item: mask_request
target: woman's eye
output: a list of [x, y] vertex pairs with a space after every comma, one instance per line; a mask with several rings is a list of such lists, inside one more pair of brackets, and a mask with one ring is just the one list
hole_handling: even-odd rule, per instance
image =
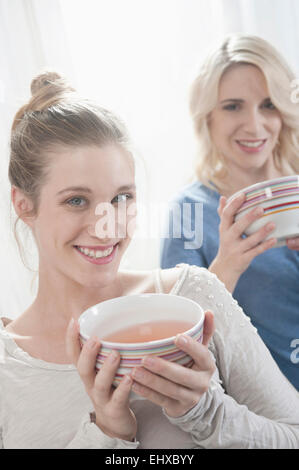
[[128, 200], [133, 198], [134, 197], [130, 194], [121, 194], [117, 195], [114, 199], [113, 197], [112, 203], [114, 202], [118, 203], [125, 202]]
[[225, 110], [230, 111], [234, 111], [238, 109], [239, 109], [239, 105], [234, 103], [233, 103], [226, 105], [222, 108]]
[[268, 100], [264, 102], [263, 105], [264, 108], [272, 110], [275, 110], [276, 108], [272, 102], [270, 101], [272, 100]]
[[86, 204], [86, 202], [85, 198], [79, 197], [74, 197], [65, 202], [70, 206], [75, 207], [81, 207]]

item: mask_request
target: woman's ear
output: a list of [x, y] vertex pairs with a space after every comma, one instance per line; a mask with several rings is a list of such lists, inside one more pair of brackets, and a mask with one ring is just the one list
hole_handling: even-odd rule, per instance
[[30, 226], [32, 225], [33, 217], [32, 213], [33, 207], [33, 202], [18, 188], [14, 186], [12, 186], [11, 191], [11, 199], [16, 213], [19, 218], [25, 223]]

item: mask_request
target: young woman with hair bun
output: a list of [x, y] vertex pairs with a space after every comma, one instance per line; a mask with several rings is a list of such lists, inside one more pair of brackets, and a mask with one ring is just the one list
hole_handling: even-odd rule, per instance
[[[292, 98], [292, 86], [295, 76], [284, 59], [270, 43], [256, 36], [237, 34], [228, 37], [207, 57], [192, 85], [190, 103], [190, 109], [198, 145], [195, 170], [196, 181], [182, 188], [174, 199], [176, 204], [201, 204], [203, 211], [203, 225], [197, 228], [202, 234], [202, 244], [192, 249], [185, 249], [185, 238], [165, 238], [162, 243], [161, 254], [161, 268], [170, 268], [180, 262], [185, 262], [208, 268], [218, 276], [251, 319], [281, 370], [292, 384], [299, 390], [298, 350], [299, 336], [298, 308], [299, 302], [299, 237], [287, 241], [286, 246], [273, 248], [277, 241], [271, 234], [275, 227], [270, 221], [253, 234], [243, 239], [244, 230], [254, 221], [264, 216], [254, 208], [235, 222], [235, 216], [244, 201], [242, 189], [253, 184], [275, 178], [299, 174], [299, 108]], [[230, 196], [240, 191], [239, 197], [228, 200]], [[181, 221], [177, 218], [174, 222], [180, 229]]]
[[[114, 114], [87, 100], [80, 98], [59, 75], [45, 73], [33, 80], [31, 100], [17, 113], [12, 129], [9, 173], [12, 201], [18, 219], [30, 229], [36, 242], [39, 258], [37, 295], [32, 304], [12, 320], [8, 316], [0, 318], [0, 443], [3, 448], [134, 449], [138, 447], [154, 449], [211, 448], [297, 448], [299, 440], [299, 417], [298, 394], [280, 372], [249, 320], [217, 277], [208, 270], [184, 264], [172, 269], [139, 272], [119, 270], [119, 264], [133, 234], [127, 229], [133, 218], [131, 210], [124, 224], [122, 237], [97, 231], [97, 204], [109, 204], [116, 210], [109, 215], [115, 224], [120, 206], [128, 212], [136, 197], [132, 148], [125, 126]], [[194, 364], [190, 369], [158, 358], [151, 364], [145, 363], [123, 379], [116, 389], [112, 384], [120, 359], [116, 352], [110, 355], [99, 372], [95, 372], [95, 362], [101, 346], [98, 339], [92, 338], [81, 349], [77, 320], [81, 313], [91, 306], [108, 299], [126, 295], [161, 291], [193, 299], [201, 305], [205, 312], [203, 345], [191, 339], [176, 338], [178, 346], [192, 356]], [[221, 301], [228, 315], [220, 315], [217, 309]]]

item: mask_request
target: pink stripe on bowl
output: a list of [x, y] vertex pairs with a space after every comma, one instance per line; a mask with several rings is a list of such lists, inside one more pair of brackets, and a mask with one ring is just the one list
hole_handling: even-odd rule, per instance
[[299, 198], [299, 189], [294, 190], [284, 191], [279, 191], [275, 192], [271, 198], [262, 196], [246, 201], [241, 207], [238, 211], [237, 214], [239, 214], [244, 211], [250, 208], [252, 208], [261, 204], [264, 202], [272, 200], [278, 200], [284, 198], [288, 196], [298, 196]]
[[299, 195], [299, 175], [294, 175], [261, 182], [250, 186], [243, 189], [237, 192], [230, 197], [227, 202], [229, 203], [232, 199], [243, 193], [245, 194], [245, 198], [244, 202], [237, 212], [238, 214], [252, 207], [256, 206], [272, 199], [294, 195]]

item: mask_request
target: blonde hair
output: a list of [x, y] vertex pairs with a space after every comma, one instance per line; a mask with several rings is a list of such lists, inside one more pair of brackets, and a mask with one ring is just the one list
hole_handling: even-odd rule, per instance
[[[130, 142], [126, 128], [122, 121], [111, 112], [79, 96], [63, 77], [56, 72], [45, 71], [33, 79], [31, 85], [32, 96], [28, 103], [22, 106], [16, 114], [12, 126], [10, 147], [9, 178], [11, 185], [20, 189], [32, 202], [33, 209], [25, 215], [30, 216], [37, 214], [41, 187], [45, 184], [51, 160], [48, 152], [58, 147], [71, 147], [85, 145], [103, 146], [109, 144], [117, 144], [130, 151]], [[22, 260], [26, 264], [16, 228], [19, 218], [17, 218], [14, 227], [14, 232]]]
[[299, 173], [299, 109], [291, 100], [291, 84], [295, 77], [287, 63], [274, 47], [265, 40], [255, 36], [238, 34], [234, 34], [227, 37], [207, 58], [202, 66], [199, 74], [192, 84], [190, 98], [190, 110], [198, 145], [195, 167], [195, 173], [198, 180], [209, 186], [213, 183], [220, 189], [226, 189], [223, 180], [227, 172], [225, 162], [217, 151], [211, 139], [209, 129], [209, 115], [216, 106], [218, 98], [219, 84], [223, 75], [229, 68], [239, 65], [253, 65], [259, 68], [265, 76], [271, 100], [280, 113], [283, 124], [279, 139], [279, 143], [274, 151], [274, 160], [277, 167], [283, 171], [284, 167], [290, 167], [295, 173]]

